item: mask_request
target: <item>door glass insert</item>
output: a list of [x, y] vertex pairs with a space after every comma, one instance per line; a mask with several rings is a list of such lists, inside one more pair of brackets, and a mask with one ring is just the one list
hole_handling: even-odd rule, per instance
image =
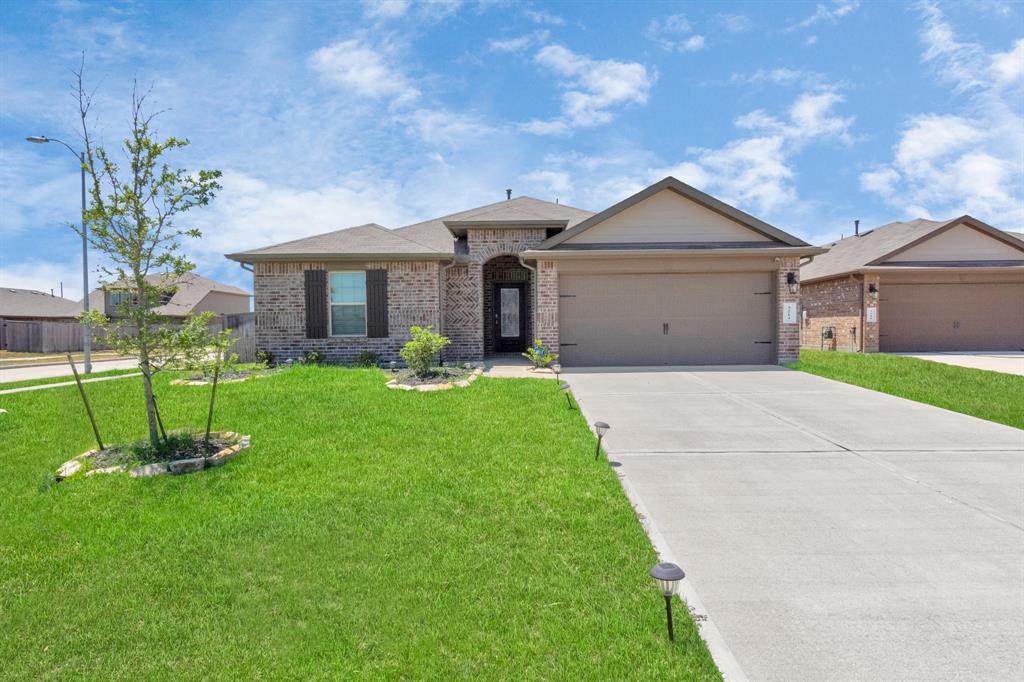
[[520, 336], [520, 292], [518, 288], [501, 288], [500, 293], [500, 333], [503, 338], [515, 338]]

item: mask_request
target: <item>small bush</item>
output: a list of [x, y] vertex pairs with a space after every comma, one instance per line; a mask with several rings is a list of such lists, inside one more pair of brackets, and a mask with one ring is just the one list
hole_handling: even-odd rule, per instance
[[276, 363], [276, 359], [272, 351], [264, 349], [258, 349], [255, 354], [256, 362], [266, 367], [273, 367]]
[[145, 464], [149, 463], [193, 458], [210, 454], [210, 448], [204, 443], [202, 434], [197, 435], [185, 430], [168, 432], [166, 440], [162, 440], [155, 446], [147, 440], [139, 441], [128, 445], [123, 448], [129, 461], [134, 460]]
[[323, 363], [325, 359], [325, 356], [323, 352], [316, 350], [307, 350], [302, 355], [300, 359], [300, 363], [306, 365], [319, 365]]
[[410, 331], [412, 338], [400, 351], [400, 355], [407, 365], [416, 375], [421, 377], [428, 376], [439, 352], [450, 343], [449, 339], [432, 331], [432, 324], [425, 327], [411, 326]]
[[368, 350], [364, 350], [355, 356], [352, 364], [356, 367], [377, 367], [380, 363], [380, 358], [375, 352]]
[[553, 353], [544, 345], [540, 339], [536, 339], [531, 347], [522, 355], [533, 363], [534, 368], [549, 368], [551, 364], [557, 360], [558, 355]]

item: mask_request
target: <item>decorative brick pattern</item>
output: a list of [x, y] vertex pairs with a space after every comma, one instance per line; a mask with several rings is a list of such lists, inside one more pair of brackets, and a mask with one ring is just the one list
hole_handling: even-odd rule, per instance
[[[484, 298], [485, 294], [484, 269], [487, 262], [495, 258], [512, 256], [518, 264], [517, 254], [540, 244], [547, 237], [545, 228], [525, 228], [497, 229], [484, 228], [468, 230], [467, 242], [469, 263], [451, 268], [447, 271], [445, 281], [445, 307], [444, 332], [453, 342], [445, 354], [447, 358], [471, 361], [483, 360], [485, 353], [485, 324], [491, 321], [484, 317]], [[532, 274], [530, 271], [528, 294], [532, 302], [534, 295], [534, 284]], [[530, 329], [538, 328], [532, 320], [529, 324]]]
[[790, 293], [787, 281], [788, 274], [793, 273], [799, 280], [799, 257], [792, 256], [781, 258], [777, 278], [777, 309], [776, 313], [777, 325], [777, 362], [782, 365], [799, 360], [800, 340], [800, 323], [783, 323], [783, 309], [785, 303], [795, 303], [799, 310], [800, 295], [799, 284], [795, 293]]
[[537, 294], [536, 335], [552, 352], [559, 353], [559, 290], [557, 262], [553, 260], [538, 260], [537, 265]]
[[[801, 325], [801, 343], [803, 347], [845, 351], [859, 351], [861, 347], [862, 323], [863, 277], [857, 275], [801, 285], [802, 316]], [[822, 330], [830, 327], [834, 329], [833, 339], [822, 339]]]
[[389, 338], [331, 337], [323, 339], [306, 339], [305, 332], [304, 270], [327, 268], [322, 262], [290, 262], [258, 263], [254, 264], [254, 293], [256, 317], [256, 348], [270, 350], [278, 361], [297, 359], [307, 350], [322, 351], [329, 362], [351, 362], [362, 350], [369, 350], [379, 355], [383, 361], [399, 360], [398, 351], [409, 338], [409, 326], [439, 325], [439, 264], [433, 261], [381, 261], [366, 263], [366, 269], [382, 268], [388, 270]]

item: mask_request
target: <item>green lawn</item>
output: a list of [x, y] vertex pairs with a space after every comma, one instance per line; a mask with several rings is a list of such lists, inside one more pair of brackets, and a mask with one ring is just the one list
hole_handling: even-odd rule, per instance
[[1024, 377], [1020, 376], [955, 366], [908, 357], [879, 354], [849, 353], [802, 349], [799, 361], [790, 367], [821, 376], [872, 389], [1024, 429]]
[[[95, 679], [720, 679], [684, 608], [676, 609], [676, 645], [666, 643], [662, 602], [647, 574], [655, 556], [608, 463], [592, 460], [594, 441], [585, 423], [549, 381], [482, 379], [467, 389], [428, 394], [387, 390], [380, 371], [298, 367], [267, 378], [220, 386], [214, 428], [252, 434], [253, 447], [222, 468], [188, 476], [141, 479], [113, 476], [72, 479], [48, 488], [40, 482], [64, 460], [90, 447], [90, 430], [73, 387], [0, 396], [0, 491], [0, 659], [4, 678], [85, 677]], [[107, 441], [135, 439], [144, 431], [139, 378], [88, 385], [87, 389]], [[201, 425], [209, 388], [168, 385], [166, 375], [156, 381], [167, 427]]]

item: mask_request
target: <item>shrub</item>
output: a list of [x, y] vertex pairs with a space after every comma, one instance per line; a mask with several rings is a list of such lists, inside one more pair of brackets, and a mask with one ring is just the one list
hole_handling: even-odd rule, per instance
[[264, 349], [260, 349], [256, 351], [255, 356], [257, 362], [265, 367], [273, 367], [275, 364], [275, 357], [272, 351]]
[[300, 364], [311, 365], [318, 365], [323, 363], [325, 359], [325, 356], [323, 352], [316, 350], [308, 350], [302, 353], [300, 360]]
[[543, 344], [541, 340], [536, 339], [531, 347], [521, 355], [530, 360], [535, 368], [546, 368], [559, 358], [557, 354], [553, 353]]
[[400, 356], [417, 376], [421, 377], [429, 375], [435, 359], [440, 351], [450, 343], [449, 339], [432, 331], [432, 325], [424, 327], [413, 326], [409, 328], [412, 338], [400, 351]]
[[352, 364], [356, 367], [377, 367], [380, 363], [380, 358], [375, 352], [368, 350], [363, 350], [358, 353], [354, 359]]

